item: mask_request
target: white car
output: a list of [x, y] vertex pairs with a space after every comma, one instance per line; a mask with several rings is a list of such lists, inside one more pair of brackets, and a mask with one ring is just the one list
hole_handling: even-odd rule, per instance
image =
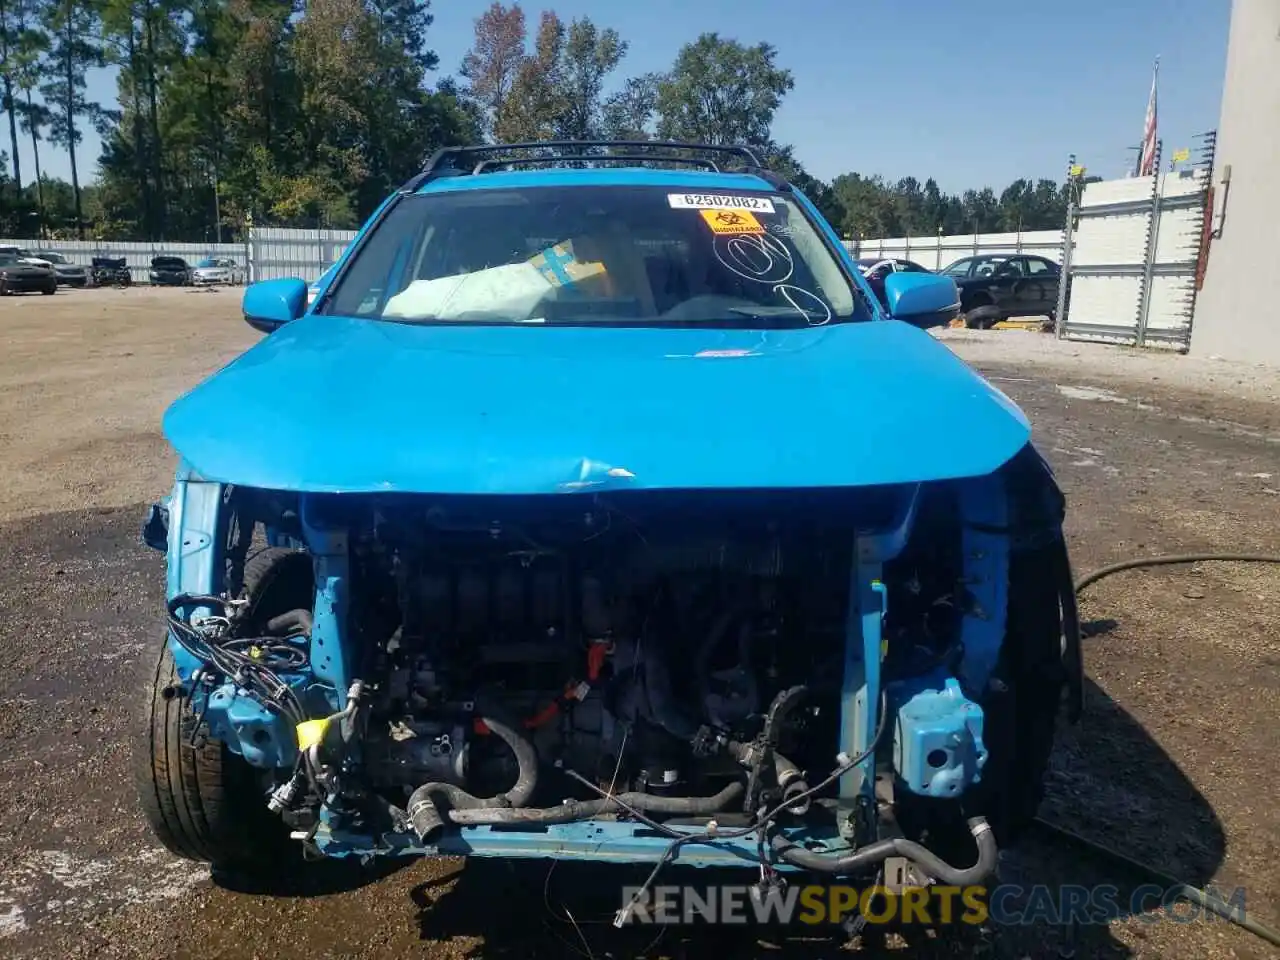
[[197, 263], [192, 273], [192, 284], [197, 285], [214, 285], [221, 284], [237, 286], [244, 283], [244, 272], [235, 260], [227, 258], [204, 258]]
[[29, 250], [12, 246], [4, 246], [0, 248], [0, 254], [6, 254], [11, 255], [24, 264], [39, 266], [43, 266], [52, 268], [54, 266], [52, 262], [43, 258], [36, 256]]

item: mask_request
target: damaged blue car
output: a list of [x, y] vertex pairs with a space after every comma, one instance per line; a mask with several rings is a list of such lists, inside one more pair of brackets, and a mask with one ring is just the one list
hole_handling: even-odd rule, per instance
[[173, 852], [230, 872], [267, 870], [289, 849], [324, 857], [450, 855], [742, 867], [772, 885], [792, 874], [879, 880], [889, 886], [983, 883], [1036, 814], [1056, 729], [1079, 713], [1082, 673], [1062, 496], [1020, 409], [928, 332], [958, 312], [954, 281], [931, 273], [890, 275], [882, 303], [812, 202], [744, 147], [612, 142], [443, 149], [373, 214], [309, 303], [304, 280], [268, 280], [246, 288], [242, 310], [263, 340], [173, 403], [162, 426], [181, 462], [170, 494], [152, 509], [143, 537], [166, 555], [167, 607], [150, 651], [136, 765], [141, 805], [156, 836]]

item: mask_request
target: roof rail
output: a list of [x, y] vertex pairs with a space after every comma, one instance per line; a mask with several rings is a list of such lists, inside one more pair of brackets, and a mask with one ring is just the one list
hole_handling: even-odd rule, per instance
[[585, 162], [589, 163], [606, 162], [641, 162], [681, 164], [698, 167], [719, 173], [719, 168], [715, 162], [706, 158], [684, 157], [667, 157], [628, 153], [622, 154], [585, 155], [579, 154], [557, 154], [549, 156], [482, 160], [471, 170], [472, 174], [479, 174], [498, 167], [517, 166], [557, 162]]
[[749, 167], [763, 170], [763, 164], [754, 150], [744, 145], [718, 145], [675, 141], [625, 140], [573, 141], [567, 140], [445, 147], [438, 150], [428, 159], [419, 176], [422, 182], [448, 170], [454, 175], [460, 172], [452, 161], [461, 158], [476, 158], [471, 173], [481, 172], [483, 159], [492, 155], [521, 151], [557, 151], [557, 155], [542, 158], [546, 160], [591, 159], [609, 154], [593, 154], [589, 152], [613, 149], [644, 150], [643, 158], [654, 160], [680, 159], [648, 155], [655, 150], [722, 154], [740, 159]]

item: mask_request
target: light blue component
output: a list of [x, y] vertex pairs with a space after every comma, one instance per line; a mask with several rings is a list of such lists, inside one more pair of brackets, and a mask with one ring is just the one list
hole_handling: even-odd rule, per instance
[[960, 638], [964, 652], [960, 673], [960, 678], [968, 695], [980, 700], [997, 663], [1005, 637], [1008, 596], [1009, 537], [1005, 531], [1009, 521], [1007, 497], [1001, 474], [993, 474], [964, 481], [959, 486], [959, 503], [964, 525], [962, 544], [964, 559], [964, 588], [967, 594]]
[[284, 768], [293, 765], [297, 753], [290, 724], [280, 715], [266, 710], [250, 697], [238, 692], [234, 684], [226, 683], [209, 694], [205, 717], [211, 738], [222, 741], [234, 752], [239, 753], [250, 765], [261, 768]]
[[960, 299], [957, 286], [953, 278], [927, 273], [893, 273], [885, 278], [885, 293], [890, 316], [920, 326], [933, 326], [945, 323], [957, 316], [960, 310]]
[[247, 287], [242, 298], [242, 311], [247, 321], [257, 329], [269, 333], [298, 318], [306, 308], [307, 286], [304, 280], [296, 278], [282, 278], [260, 281]]
[[957, 680], [948, 676], [937, 688], [920, 690], [898, 708], [894, 744], [894, 766], [901, 783], [912, 793], [938, 798], [956, 798], [971, 785], [979, 782], [988, 755], [983, 742], [983, 713], [980, 707], [965, 697]]
[[[222, 553], [217, 534], [221, 504], [224, 488], [222, 484], [200, 479], [193, 474], [188, 464], [184, 463], [179, 466], [172, 492], [168, 499], [168, 539], [166, 561], [166, 600], [182, 594], [215, 595], [221, 588], [219, 575]], [[180, 681], [187, 684], [200, 663], [180, 646], [169, 631], [168, 640]], [[207, 607], [179, 612], [206, 615], [212, 612]]]
[[[850, 591], [842, 685], [840, 750], [849, 760], [867, 751], [875, 728], [879, 696], [882, 605], [872, 586], [880, 574], [880, 563], [855, 563]], [[847, 816], [859, 800], [874, 805], [874, 756], [870, 756], [839, 781], [839, 793], [843, 815]]]
[[[640, 825], [602, 820], [553, 825], [525, 830], [512, 828], [464, 827], [456, 833], [446, 833], [439, 845], [423, 847], [406, 834], [388, 834], [378, 837], [341, 830], [323, 820], [313, 842], [327, 856], [451, 856], [580, 860], [593, 862], [634, 863], [655, 863], [669, 851], [672, 839]], [[756, 837], [752, 836], [716, 840], [714, 845], [686, 844], [672, 854], [668, 862], [682, 866], [705, 867], [741, 867], [760, 871]], [[851, 847], [837, 837], [825, 836], [820, 832], [784, 828], [780, 832], [825, 854], [837, 855], [851, 853]], [[706, 827], [669, 824], [670, 828], [683, 833], [702, 833]], [[784, 872], [793, 872], [796, 868], [778, 861], [772, 868]]]
[[[720, 330], [648, 328], [422, 326], [310, 314], [286, 325], [173, 403], [163, 419], [164, 435], [208, 478], [260, 488], [312, 492], [523, 494], [592, 492], [602, 483], [645, 489], [800, 488], [914, 483], [987, 474], [1001, 466], [1030, 440], [1029, 422], [1016, 407], [928, 332], [903, 323], [867, 322], [788, 330]], [[330, 385], [319, 392], [280, 389], [298, 383]], [[251, 431], [210, 426], [252, 422]]]
[[311, 639], [311, 670], [317, 681], [333, 688], [334, 708], [341, 709], [345, 706], [352, 668], [350, 644], [345, 644], [349, 587], [348, 577], [349, 567], [347, 534], [345, 530], [331, 529], [315, 517], [314, 499], [303, 498], [301, 516], [305, 540], [313, 557], [316, 588]]

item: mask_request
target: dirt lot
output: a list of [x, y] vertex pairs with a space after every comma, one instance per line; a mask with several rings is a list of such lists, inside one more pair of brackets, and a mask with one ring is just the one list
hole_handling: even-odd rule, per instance
[[[125, 773], [137, 654], [157, 636], [163, 562], [137, 539], [145, 505], [168, 490], [174, 462], [157, 428], [168, 401], [258, 338], [239, 318], [236, 293], [132, 289], [7, 298], [0, 307], [0, 673], [0, 953], [35, 957], [511, 957], [749, 955], [827, 958], [830, 947], [780, 936], [672, 931], [652, 946], [592, 921], [616, 908], [616, 890], [573, 868], [510, 871], [500, 866], [417, 861], [388, 871], [315, 868], [289, 898], [219, 887], [200, 869], [161, 853], [141, 825]], [[1280, 569], [1210, 564], [1123, 574], [1094, 586], [1081, 601], [1089, 627], [1087, 716], [1061, 740], [1044, 813], [1058, 822], [1193, 884], [1246, 889], [1246, 910], [1262, 922], [1280, 926], [1280, 805], [1275, 801], [1276, 732], [1280, 714]], [[1078, 572], [1127, 556], [1190, 550], [1280, 550], [1280, 377], [1239, 366], [1057, 342], [1036, 333], [949, 331], [940, 335], [1026, 409], [1070, 497], [1070, 533]], [[1149, 915], [1081, 929], [1077, 955], [1088, 957], [1267, 957], [1277, 952], [1223, 921], [1155, 922]], [[912, 956], [1044, 957], [1057, 955], [1063, 933], [1053, 925], [1033, 925], [863, 943], [867, 953]], [[1046, 837], [1005, 858], [1001, 876], [1014, 884], [1118, 884], [1120, 903], [1142, 878]], [[569, 903], [580, 928], [547, 907]], [[603, 903], [590, 904], [587, 889], [602, 889]]]

